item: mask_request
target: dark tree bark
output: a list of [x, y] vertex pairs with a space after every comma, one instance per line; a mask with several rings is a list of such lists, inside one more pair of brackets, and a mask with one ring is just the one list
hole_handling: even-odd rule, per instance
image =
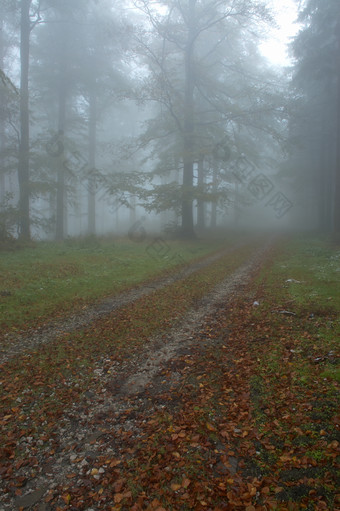
[[[210, 224], [212, 229], [216, 229], [217, 225], [217, 202], [214, 200], [212, 203], [211, 220], [211, 224]], [[216, 164], [214, 164], [213, 172], [213, 176], [212, 191], [214, 195], [217, 193], [218, 189], [218, 168]]]
[[319, 199], [319, 228], [320, 232], [325, 232], [330, 233], [332, 230], [333, 221], [332, 214], [333, 205], [332, 188], [332, 179], [333, 179], [335, 163], [334, 158], [334, 145], [331, 131], [325, 129], [323, 139], [321, 143], [319, 158], [319, 175], [317, 191]]
[[66, 116], [69, 85], [68, 71], [69, 71], [68, 55], [69, 37], [69, 29], [63, 21], [60, 34], [61, 40], [60, 44], [59, 63], [58, 106], [58, 131], [62, 149], [62, 153], [59, 161], [57, 175], [56, 210], [56, 240], [61, 241], [65, 238], [67, 207], [67, 198], [66, 179], [67, 161], [65, 158], [63, 140], [66, 129]]
[[[57, 182], [56, 205], [56, 241], [63, 241], [65, 234], [65, 225], [66, 203], [67, 199], [65, 185], [65, 170], [63, 154], [62, 154], [58, 165]], [[66, 111], [67, 89], [66, 91], [65, 76], [63, 71], [60, 76], [59, 95], [58, 127], [58, 132], [60, 137], [63, 138], [65, 130]]]
[[[4, 204], [5, 194], [5, 174], [3, 169], [0, 169], [0, 210]], [[0, 20], [0, 69], [3, 69], [4, 57], [4, 51], [3, 30], [3, 24], [4, 26], [3, 20]], [[5, 135], [5, 128], [4, 119], [0, 117], [0, 151], [2, 151], [4, 147]], [[0, 95], [0, 111], [3, 111], [5, 106], [4, 101], [4, 97]]]
[[96, 139], [97, 117], [97, 101], [95, 85], [90, 92], [89, 99], [89, 167], [90, 171], [88, 183], [88, 234], [96, 234], [96, 159]]
[[18, 172], [19, 192], [19, 206], [20, 238], [26, 240], [30, 240], [30, 202], [29, 179], [29, 84], [29, 69], [30, 37], [31, 26], [30, 17], [30, 12], [31, 0], [21, 0], [21, 26], [20, 30], [21, 34], [20, 47], [21, 76], [20, 79], [20, 133], [19, 156]]
[[334, 205], [333, 222], [333, 226], [334, 240], [338, 243], [340, 243], [340, 13], [339, 13], [337, 30], [338, 36], [338, 43], [337, 48], [338, 52], [337, 67], [337, 129], [336, 152], [336, 165], [334, 183]]
[[188, 41], [185, 50], [185, 85], [184, 108], [184, 123], [183, 146], [183, 181], [182, 204], [182, 235], [186, 238], [195, 238], [193, 211], [193, 180], [194, 158], [194, 92], [195, 86], [193, 64], [195, 33], [195, 6], [196, 0], [189, 0], [189, 11], [191, 15], [189, 23], [189, 28]]
[[[197, 203], [197, 228], [200, 230], [204, 230], [205, 226], [205, 202], [202, 197], [199, 197]], [[198, 185], [199, 193], [202, 193], [204, 188], [204, 160], [203, 156], [201, 156], [198, 162], [198, 168], [197, 166], [198, 176]]]

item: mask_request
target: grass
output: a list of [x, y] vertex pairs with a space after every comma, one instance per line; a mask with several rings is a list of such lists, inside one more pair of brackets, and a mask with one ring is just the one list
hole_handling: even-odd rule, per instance
[[[252, 290], [261, 306], [249, 312], [249, 324], [253, 324], [252, 333], [248, 327], [244, 333], [250, 335], [250, 347], [257, 362], [251, 382], [253, 391], [252, 402], [254, 417], [262, 435], [273, 440], [283, 437], [284, 441], [281, 453], [276, 461], [269, 462], [265, 448], [261, 450], [258, 465], [260, 470], [274, 474], [284, 488], [279, 497], [286, 502], [291, 500], [292, 509], [336, 509], [335, 496], [337, 462], [335, 452], [339, 445], [340, 438], [337, 415], [340, 405], [339, 393], [340, 285], [340, 252], [323, 240], [310, 238], [291, 241], [278, 249], [272, 262], [264, 267], [257, 277]], [[289, 473], [294, 474], [294, 480], [284, 477]], [[280, 314], [285, 310], [294, 314]], [[273, 431], [274, 420], [276, 425]]]
[[[110, 430], [110, 441], [116, 448], [120, 464], [111, 469], [106, 443], [100, 455], [93, 463], [95, 467], [106, 466], [106, 478], [100, 482], [92, 481], [91, 493], [67, 486], [56, 489], [58, 495], [70, 494], [70, 502], [74, 507], [105, 508], [114, 495], [110, 481], [121, 480], [124, 488], [119, 490], [122, 500], [111, 505], [110, 510], [118, 510], [139, 509], [187, 509], [280, 510], [335, 510], [339, 508], [340, 498], [336, 496], [338, 484], [339, 411], [339, 329], [340, 291], [339, 252], [321, 240], [304, 238], [279, 244], [257, 273], [251, 284], [242, 289], [242, 296], [236, 296], [226, 305], [222, 304], [206, 319], [191, 349], [171, 362], [169, 373], [176, 367], [179, 382], [155, 395], [155, 413], [137, 409], [138, 438], [134, 438], [130, 431]], [[3, 440], [6, 457], [10, 460], [21, 431], [28, 427], [26, 434], [38, 439], [54, 429], [70, 403], [80, 401], [84, 390], [91, 388], [100, 395], [101, 380], [93, 376], [97, 360], [108, 357], [112, 361], [126, 360], [146, 344], [150, 336], [169, 327], [224, 277], [232, 272], [251, 252], [251, 247], [245, 247], [179, 282], [175, 282], [83, 331], [66, 337], [43, 347], [32, 357], [22, 357], [4, 368], [1, 400], [6, 421]], [[24, 455], [17, 446], [15, 462]], [[146, 400], [152, 402], [152, 394], [146, 394]], [[42, 419], [48, 424], [41, 429]]]
[[108, 295], [113, 295], [174, 268], [189, 263], [219, 249], [223, 245], [218, 242], [180, 242], [150, 239], [141, 243], [135, 243], [127, 239], [120, 240], [70, 241], [63, 243], [39, 243], [34, 246], [13, 252], [0, 252], [0, 327], [2, 331], [20, 329], [28, 325], [46, 320], [50, 317], [62, 316], [70, 308], [78, 310], [99, 298]]
[[[289, 363], [296, 366], [297, 375], [305, 382], [309, 380], [311, 363], [321, 368], [327, 373], [334, 375], [332, 379], [337, 380], [338, 370], [336, 366], [338, 362], [340, 331], [340, 251], [318, 239], [308, 239], [300, 241], [294, 241], [284, 247], [281, 254], [277, 256], [273, 265], [262, 270], [258, 281], [264, 283], [263, 290], [267, 297], [259, 297], [261, 306], [256, 312], [260, 317], [271, 312], [271, 325], [276, 324], [277, 328], [290, 332], [296, 347], [291, 346], [293, 358]], [[287, 347], [280, 341], [270, 354], [272, 361], [273, 367], [281, 364], [283, 353]], [[280, 314], [285, 310], [295, 315], [288, 315]]]
[[[336, 313], [339, 308], [340, 277], [338, 252], [322, 241], [315, 239], [304, 239], [281, 244], [253, 281], [252, 285], [225, 310], [219, 310], [213, 319], [213, 327], [208, 322], [200, 336], [201, 341], [190, 353], [188, 360], [190, 364], [183, 370], [180, 388], [174, 388], [162, 398], [177, 403], [170, 417], [166, 407], [151, 418], [144, 431], [145, 445], [136, 452], [133, 466], [121, 473], [131, 484], [138, 479], [139, 468], [152, 452], [160, 453], [140, 493], [146, 508], [152, 499], [159, 501], [165, 509], [185, 509], [185, 502], [190, 501], [189, 509], [281, 510], [337, 510], [340, 500], [337, 491], [339, 479], [337, 451], [339, 447], [338, 411], [340, 406], [339, 391], [339, 319]], [[188, 488], [181, 487], [176, 494], [171, 486], [171, 481], [180, 482], [180, 474], [192, 480]], [[238, 458], [239, 466], [236, 476], [225, 470], [230, 456]], [[169, 448], [174, 442], [180, 457], [177, 464], [172, 460]], [[182, 440], [172, 435], [180, 430], [186, 432]], [[117, 509], [128, 510], [132, 503], [127, 501]], [[174, 478], [159, 476], [165, 470]], [[296, 315], [279, 314], [286, 309]], [[169, 420], [165, 429], [163, 423], [166, 416]], [[255, 300], [261, 304], [257, 307], [252, 305]], [[290, 278], [299, 282], [287, 282]]]
[[202, 297], [252, 253], [253, 244], [225, 256], [210, 266], [194, 273], [182, 281], [176, 282], [145, 297], [107, 317], [95, 322], [82, 331], [63, 336], [54, 342], [40, 346], [37, 351], [17, 358], [3, 365], [0, 392], [0, 399], [3, 415], [9, 417], [2, 429], [6, 438], [10, 433], [15, 436], [20, 429], [21, 420], [18, 416], [19, 412], [16, 403], [20, 399], [20, 410], [26, 410], [23, 419], [28, 423], [31, 434], [39, 437], [41, 420], [47, 420], [51, 429], [64, 410], [72, 403], [82, 398], [84, 392], [91, 387], [96, 391], [98, 382], [94, 372], [98, 360], [105, 358], [112, 362], [127, 359], [144, 346], [150, 337], [160, 331], [164, 331], [186, 313]]

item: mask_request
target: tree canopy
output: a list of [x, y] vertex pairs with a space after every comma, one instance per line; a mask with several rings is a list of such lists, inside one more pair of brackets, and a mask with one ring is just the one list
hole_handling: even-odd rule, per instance
[[339, 232], [339, 69], [339, 6], [336, 0], [325, 3], [307, 0], [300, 9], [301, 30], [292, 44], [293, 65], [288, 74], [272, 67], [260, 52], [260, 43], [274, 22], [266, 0], [176, 0], [121, 2], [86, 0], [63, 1], [47, 0], [6, 0], [1, 6], [0, 57], [1, 118], [0, 125], [2, 163], [0, 175], [2, 212], [10, 211], [12, 220], [6, 224], [12, 235], [29, 239], [30, 235], [63, 239], [70, 234], [127, 230], [135, 216], [148, 215], [159, 223], [173, 222], [182, 236], [194, 238], [197, 230], [215, 226], [225, 218], [230, 224], [240, 211], [245, 219], [250, 209], [262, 206], [268, 217], [270, 206], [286, 203], [279, 210], [285, 212], [292, 208], [292, 201], [286, 198], [286, 190], [296, 191], [293, 211], [301, 226], [315, 226], [335, 232]]

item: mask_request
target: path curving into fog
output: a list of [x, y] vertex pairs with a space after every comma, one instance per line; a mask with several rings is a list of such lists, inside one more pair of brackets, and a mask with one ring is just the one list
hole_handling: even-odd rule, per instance
[[[85, 475], [102, 455], [119, 457], [120, 446], [114, 444], [113, 435], [119, 431], [128, 431], [132, 440], [138, 442], [140, 433], [139, 429], [141, 418], [146, 412], [151, 414], [164, 406], [161, 396], [165, 385], [169, 387], [177, 384], [178, 373], [172, 363], [181, 354], [200, 341], [199, 334], [220, 307], [232, 304], [233, 299], [241, 294], [244, 288], [250, 281], [254, 272], [260, 268], [267, 259], [274, 242], [270, 240], [257, 249], [228, 276], [198, 302], [196, 306], [187, 312], [178, 324], [152, 337], [141, 349], [130, 358], [120, 363], [116, 362], [109, 368], [103, 366], [103, 361], [98, 361], [98, 367], [95, 371], [98, 387], [97, 392], [87, 391], [83, 402], [76, 402], [65, 412], [53, 434], [55, 455], [51, 457], [42, 447], [34, 452], [37, 463], [37, 472], [33, 478], [27, 480], [23, 494], [19, 496], [3, 495], [0, 499], [0, 507], [5, 511], [19, 509], [56, 509], [45, 503], [46, 496], [52, 493], [62, 495], [70, 483], [70, 477], [73, 485], [81, 487], [84, 482]], [[136, 290], [136, 295], [126, 293], [121, 303], [116, 296], [112, 302], [105, 301], [109, 310], [97, 308], [97, 314], [108, 314], [137, 298], [173, 282], [173, 275], [170, 281], [166, 279], [157, 282], [152, 290], [144, 288]], [[214, 262], [224, 255], [226, 251], [189, 266], [185, 272], [186, 276]], [[18, 469], [17, 477], [26, 472], [24, 467]], [[32, 446], [27, 442], [27, 457]], [[163, 374], [167, 367], [167, 376], [165, 381]], [[184, 278], [182, 272], [176, 279]], [[239, 246], [229, 250], [237, 250]]]
[[227, 248], [196, 262], [189, 263], [185, 266], [180, 268], [177, 272], [172, 272], [167, 275], [146, 284], [141, 284], [127, 291], [124, 291], [116, 295], [106, 298], [86, 307], [84, 310], [66, 315], [61, 319], [49, 321], [41, 327], [19, 332], [14, 334], [10, 333], [5, 336], [5, 344], [0, 346], [0, 365], [8, 361], [25, 352], [32, 351], [43, 344], [54, 341], [59, 337], [89, 326], [93, 322], [118, 310], [123, 308], [139, 299], [176, 282], [186, 278], [195, 272], [207, 267], [226, 255], [241, 249], [254, 239], [249, 239], [240, 241], [233, 246]]

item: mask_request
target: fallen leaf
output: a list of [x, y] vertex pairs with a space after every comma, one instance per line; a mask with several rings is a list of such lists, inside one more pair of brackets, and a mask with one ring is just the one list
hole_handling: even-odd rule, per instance
[[177, 491], [182, 488], [182, 485], [181, 484], [173, 483], [171, 484], [171, 488], [173, 491]]
[[63, 495], [62, 498], [67, 506], [70, 503], [71, 499], [71, 495], [69, 494], [65, 495]]
[[184, 478], [186, 479], [183, 479], [182, 483], [182, 487], [184, 488], [188, 488], [191, 483], [191, 482], [188, 478]]
[[114, 495], [114, 501], [115, 503], [119, 503], [124, 499], [124, 495], [120, 493], [118, 493]]

